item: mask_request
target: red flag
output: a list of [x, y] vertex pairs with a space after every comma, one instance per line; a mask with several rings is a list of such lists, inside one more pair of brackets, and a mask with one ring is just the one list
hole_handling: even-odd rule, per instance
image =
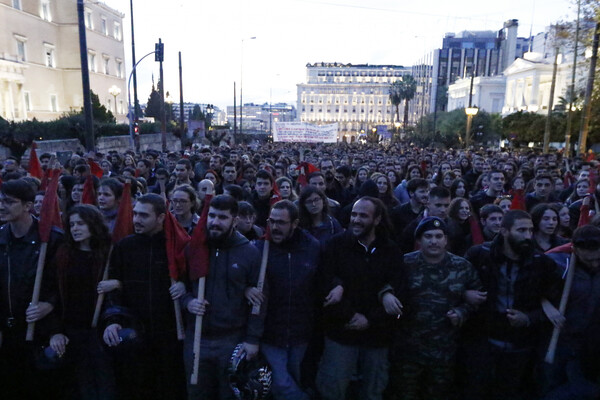
[[92, 158], [88, 158], [88, 165], [90, 166], [90, 170], [92, 174], [100, 179], [101, 178], [102, 178], [104, 173], [102, 169]]
[[43, 175], [43, 171], [39, 160], [37, 155], [36, 148], [37, 146], [35, 142], [32, 143], [30, 154], [29, 165], [28, 171], [30, 175], [39, 179], [42, 179]]
[[47, 243], [49, 239], [52, 226], [62, 227], [58, 203], [57, 188], [58, 190], [59, 171], [55, 170], [51, 175], [49, 184], [42, 203], [40, 214], [40, 219], [38, 229], [41, 241]]
[[473, 245], [478, 245], [483, 243], [484, 241], [484, 237], [482, 233], [481, 229], [477, 220], [472, 214], [469, 218], [470, 229], [472, 238], [472, 241]]
[[134, 233], [133, 220], [133, 211], [131, 199], [131, 184], [129, 180], [126, 180], [123, 188], [123, 192], [120, 201], [114, 228], [112, 234], [112, 242], [116, 243], [125, 237]]
[[185, 255], [184, 252], [186, 247], [190, 240], [190, 237], [178, 222], [173, 214], [167, 210], [164, 225], [166, 241], [166, 249], [167, 253], [169, 274], [172, 279], [177, 280], [185, 273], [186, 267]]
[[45, 191], [47, 188], [49, 183], [50, 173], [53, 170], [47, 169], [43, 171], [43, 175], [41, 179], [41, 183], [40, 188], [41, 191]]
[[572, 243], [570, 242], [563, 245], [552, 248], [545, 252], [545, 254], [560, 253], [572, 253]]
[[272, 195], [270, 199], [270, 206], [272, 206], [279, 201], [282, 200], [282, 199], [279, 188], [275, 180], [273, 183]]
[[314, 172], [318, 171], [318, 168], [312, 164], [307, 162], [301, 162], [296, 169], [300, 171], [300, 173], [297, 179], [297, 181], [303, 189], [307, 185], [308, 183], [307, 177]]
[[513, 190], [511, 188], [510, 192], [512, 199], [510, 209], [513, 210], [522, 210], [526, 211], [526, 209], [524, 193], [523, 189]]
[[187, 251], [189, 270], [189, 276], [191, 280], [196, 280], [207, 275], [209, 271], [210, 253], [207, 243], [206, 225], [209, 205], [213, 195], [206, 195], [203, 204], [202, 212], [198, 223], [194, 229]]
[[424, 179], [427, 175], [427, 165], [426, 161], [421, 161], [420, 164], [420, 168], [422, 172]]
[[82, 204], [87, 204], [96, 205], [96, 198], [93, 179], [93, 175], [89, 174], [86, 177], [84, 184], [82, 196], [81, 201]]
[[563, 184], [565, 188], [568, 188], [573, 182], [573, 176], [570, 170], [567, 170], [563, 178]]
[[588, 192], [589, 193], [593, 195], [596, 189], [597, 177], [597, 173], [596, 169], [592, 168], [589, 172], [589, 178], [590, 184]]
[[590, 206], [589, 204], [585, 204], [585, 202], [582, 202], [582, 204], [580, 208], [580, 214], [577, 227], [581, 227], [590, 223]]

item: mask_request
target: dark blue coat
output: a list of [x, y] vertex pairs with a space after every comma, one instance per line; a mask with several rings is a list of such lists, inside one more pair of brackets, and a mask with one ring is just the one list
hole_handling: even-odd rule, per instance
[[[265, 291], [267, 295], [267, 311], [262, 341], [268, 344], [282, 347], [306, 343], [311, 338], [316, 299], [316, 275], [320, 257], [320, 245], [318, 241], [304, 230], [296, 229], [291, 239], [281, 244], [270, 243], [269, 256], [267, 267]], [[262, 256], [264, 241], [260, 241], [256, 244]]]

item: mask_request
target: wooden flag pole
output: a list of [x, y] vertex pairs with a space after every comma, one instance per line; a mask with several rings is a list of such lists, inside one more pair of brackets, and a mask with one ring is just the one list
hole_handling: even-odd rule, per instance
[[[181, 307], [179, 300], [180, 299], [175, 299], [174, 301], [173, 299], [175, 315], [177, 331], [177, 337], [180, 341], [184, 339], [185, 335], [182, 316]], [[171, 283], [172, 285], [176, 283], [176, 281], [175, 280], [171, 278]]]
[[[561, 315], [564, 315], [566, 308], [571, 288], [573, 283], [575, 270], [576, 258], [574, 247], [573, 249], [569, 263], [566, 279], [559, 306], [559, 311]], [[545, 358], [545, 362], [551, 364], [553, 363], [560, 333], [560, 328], [554, 327], [551, 339]]]
[[[269, 250], [270, 241], [265, 239], [263, 249], [261, 264], [257, 286], [257, 288], [262, 294], [266, 273], [267, 264], [268, 260]], [[260, 315], [261, 304], [252, 306], [252, 315]]]
[[[198, 381], [200, 354], [202, 328], [203, 316], [198, 314], [195, 319], [195, 327], [193, 349], [194, 360], [193, 361], [193, 367], [190, 384], [197, 385]], [[204, 301], [205, 289], [205, 285], [206, 277], [200, 277], [198, 283], [198, 293], [197, 300], [202, 303]]]
[[[98, 296], [95, 310], [91, 326], [92, 328], [96, 328], [97, 326], [105, 295], [105, 293], [100, 293]], [[111, 244], [108, 254], [108, 256], [103, 274], [102, 280], [104, 281], [108, 279], [108, 275], [110, 262], [111, 257], [114, 246], [115, 245]]]
[[[39, 298], [40, 294], [46, 255], [48, 243], [46, 242], [42, 242], [40, 247], [40, 251], [38, 259], [36, 274], [33, 292], [32, 298], [31, 305], [37, 306], [39, 302]], [[29, 322], [27, 328], [26, 337], [26, 341], [33, 341], [35, 328], [35, 322]]]

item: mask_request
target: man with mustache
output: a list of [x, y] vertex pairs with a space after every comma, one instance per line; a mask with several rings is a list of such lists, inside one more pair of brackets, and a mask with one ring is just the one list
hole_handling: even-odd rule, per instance
[[534, 386], [528, 381], [535, 355], [534, 350], [540, 339], [539, 329], [546, 320], [541, 307], [542, 299], [553, 300], [560, 296], [561, 281], [555, 264], [551, 259], [535, 249], [533, 243], [533, 223], [529, 214], [521, 210], [512, 210], [504, 215], [500, 232], [493, 241], [472, 247], [465, 256], [479, 272], [485, 291], [476, 294], [470, 301], [481, 305], [479, 309], [465, 327], [464, 338], [466, 374], [464, 399], [527, 399], [535, 397], [529, 391]]
[[[476, 307], [466, 302], [465, 292], [473, 290], [477, 291], [483, 288], [476, 271], [470, 263], [463, 258], [445, 251], [448, 240], [446, 223], [440, 217], [427, 217], [420, 221], [414, 233], [420, 250], [406, 254], [403, 259], [407, 277], [404, 289], [401, 282], [395, 282], [393, 291], [385, 291], [382, 301], [387, 313], [399, 317], [403, 314], [403, 303], [406, 307], [406, 314], [402, 318], [398, 334], [395, 339], [393, 360], [400, 379], [391, 380], [397, 385], [392, 390], [404, 400], [410, 400], [422, 398], [433, 399], [447, 399], [450, 395], [453, 382], [456, 352], [458, 344], [459, 329]], [[398, 300], [397, 295], [403, 297], [402, 303]]]
[[[210, 263], [205, 285], [205, 296], [202, 302], [197, 299], [198, 281], [191, 282], [191, 288], [181, 301], [187, 312], [187, 328], [184, 346], [184, 358], [186, 370], [188, 398], [203, 400], [226, 400], [233, 399], [233, 393], [230, 388], [227, 370], [231, 356], [237, 344], [242, 343], [248, 359], [255, 357], [259, 349], [259, 341], [263, 331], [263, 316], [250, 315], [250, 306], [244, 297], [247, 290], [257, 285], [260, 263], [259, 251], [249, 241], [234, 228], [238, 215], [238, 204], [234, 198], [228, 195], [219, 195], [211, 200], [206, 225], [210, 255]], [[193, 364], [194, 323], [196, 315], [203, 315], [203, 320], [198, 382], [197, 386], [189, 384]]]
[[[283, 200], [273, 204], [268, 221], [271, 236], [266, 279], [266, 289], [269, 300], [265, 322], [264, 332], [261, 342], [261, 350], [273, 370], [273, 383], [272, 390], [275, 400], [308, 400], [308, 395], [300, 388], [300, 367], [311, 336], [315, 313], [316, 287], [316, 274], [320, 256], [320, 243], [306, 231], [298, 228], [299, 218], [298, 208], [289, 200]], [[259, 304], [263, 301], [257, 289], [253, 288], [246, 293], [253, 304]], [[264, 250], [264, 242], [260, 241], [256, 244], [260, 250]]]
[[362, 399], [381, 399], [388, 380], [388, 352], [392, 336], [392, 321], [396, 318], [386, 314], [377, 294], [391, 282], [392, 276], [401, 265], [401, 259], [396, 246], [391, 237], [391, 227], [385, 206], [378, 198], [362, 197], [354, 203], [349, 230], [332, 237], [326, 245], [323, 263], [323, 276], [319, 279], [322, 285], [321, 292], [324, 302], [323, 316], [325, 332], [325, 346], [315, 384], [324, 400], [343, 400], [352, 376], [357, 368], [362, 377], [360, 392]]

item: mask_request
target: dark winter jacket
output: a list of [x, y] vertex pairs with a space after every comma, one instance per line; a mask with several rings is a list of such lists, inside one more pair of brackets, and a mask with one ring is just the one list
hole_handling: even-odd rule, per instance
[[[263, 332], [264, 309], [261, 307], [261, 316], [250, 315], [251, 310], [245, 297], [246, 288], [256, 286], [260, 268], [260, 258], [258, 250], [242, 235], [235, 230], [219, 247], [210, 244], [210, 263], [209, 270], [205, 283], [205, 299], [209, 304], [203, 319], [202, 337], [212, 338], [245, 333], [245, 341], [252, 344], [257, 344]], [[188, 288], [188, 292], [181, 301], [183, 305], [188, 323], [188, 332], [193, 332], [195, 316], [187, 311], [187, 305], [192, 299], [197, 297], [198, 289], [198, 281], [194, 281]]]
[[500, 275], [500, 268], [507, 260], [503, 253], [503, 235], [498, 235], [494, 241], [475, 246], [468, 250], [465, 257], [477, 270], [487, 295], [487, 301], [481, 305], [473, 318], [467, 322], [466, 333], [473, 338], [490, 338], [501, 341], [511, 343], [519, 347], [524, 347], [536, 344], [539, 326], [547, 320], [541, 308], [541, 299], [545, 298], [551, 301], [559, 297], [561, 292], [561, 278], [555, 263], [549, 257], [535, 250], [519, 262], [519, 268], [514, 287], [514, 296], [512, 308], [520, 311], [526, 314], [530, 321], [530, 326], [517, 328], [510, 325], [505, 312], [499, 312], [497, 308], [500, 297], [498, 280]]
[[[381, 347], [388, 346], [391, 341], [391, 324], [393, 317], [387, 315], [378, 297], [379, 292], [391, 283], [398, 268], [402, 268], [402, 259], [394, 242], [387, 239], [377, 238], [367, 250], [350, 231], [332, 237], [325, 247], [323, 263], [323, 278], [321, 278], [321, 294], [323, 299], [330, 290], [341, 283], [344, 290], [341, 302], [323, 308], [323, 316], [326, 334], [328, 338], [342, 344], [356, 346]], [[355, 313], [363, 314], [369, 322], [368, 328], [364, 330], [349, 330], [344, 327], [351, 320]]]
[[[268, 303], [263, 341], [269, 344], [281, 347], [307, 343], [311, 337], [315, 311], [316, 289], [316, 275], [320, 257], [320, 245], [318, 241], [305, 231], [297, 228], [291, 239], [281, 244], [270, 242], [269, 255], [266, 278]], [[258, 241], [257, 246], [262, 256], [264, 241]]]

